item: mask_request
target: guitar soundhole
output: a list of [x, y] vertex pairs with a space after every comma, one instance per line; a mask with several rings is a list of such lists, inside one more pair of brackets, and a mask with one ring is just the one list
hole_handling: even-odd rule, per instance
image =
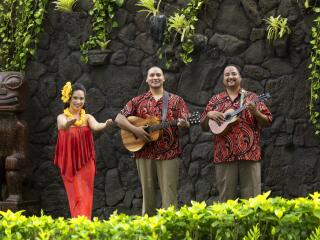
[[148, 126], [146, 125], [144, 129], [147, 133], [150, 133], [151, 131], [150, 126]]
[[225, 120], [228, 121], [231, 119], [231, 115], [230, 114], [226, 114], [225, 116]]

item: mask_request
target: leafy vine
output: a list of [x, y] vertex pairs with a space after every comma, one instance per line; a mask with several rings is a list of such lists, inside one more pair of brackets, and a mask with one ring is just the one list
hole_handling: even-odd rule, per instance
[[[314, 20], [314, 24], [311, 29], [311, 33], [312, 39], [310, 43], [312, 47], [311, 54], [311, 63], [308, 68], [311, 70], [309, 78], [308, 78], [311, 82], [311, 88], [309, 108], [310, 115], [310, 119], [315, 128], [316, 134], [320, 134], [320, 13], [320, 7], [315, 7], [315, 6], [311, 9], [315, 12], [316, 16]], [[304, 6], [309, 7], [307, 4]]]
[[171, 65], [173, 60], [172, 59], [168, 59], [164, 51], [165, 46], [170, 45], [170, 43], [175, 43], [178, 38], [181, 46], [178, 50], [178, 54], [182, 61], [186, 64], [192, 62], [191, 54], [194, 49], [194, 44], [192, 38], [194, 34], [195, 30], [195, 25], [198, 20], [197, 16], [201, 10], [206, 0], [191, 0], [186, 7], [181, 9], [173, 16], [168, 19], [168, 26], [165, 33], [165, 38], [162, 46], [159, 51], [159, 55], [160, 59], [165, 57], [167, 61], [166, 64], [168, 68]]
[[36, 1], [32, 0], [2, 0], [0, 3], [0, 24], [0, 71], [23, 71], [25, 70], [28, 57], [33, 56], [35, 52], [34, 48], [38, 40], [38, 35], [42, 28], [42, 23], [46, 7], [48, 0], [40, 0]]
[[91, 17], [91, 34], [86, 42], [82, 43], [80, 47], [82, 54], [81, 60], [88, 63], [88, 51], [92, 49], [99, 48], [102, 50], [106, 49], [111, 40], [110, 31], [114, 28], [118, 26], [117, 22], [114, 20], [115, 14], [117, 8], [122, 6], [125, 0], [93, 0], [93, 6], [89, 13]]

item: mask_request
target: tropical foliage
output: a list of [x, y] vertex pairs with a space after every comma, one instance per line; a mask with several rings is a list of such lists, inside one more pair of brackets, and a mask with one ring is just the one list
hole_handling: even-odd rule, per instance
[[194, 30], [194, 26], [190, 24], [190, 23], [189, 19], [188, 21], [184, 14], [175, 13], [175, 15], [170, 17], [168, 21], [168, 30], [169, 32], [174, 31], [180, 35], [180, 41], [183, 42], [186, 36], [190, 36], [190, 34], [192, 34]]
[[288, 25], [287, 24], [287, 18], [284, 18], [280, 15], [276, 17], [271, 16], [265, 20], [267, 24], [267, 39], [271, 42], [273, 42], [278, 39], [282, 39], [285, 35], [286, 34], [290, 34], [291, 31]]
[[74, 5], [75, 5], [78, 0], [58, 0], [54, 2], [56, 4], [56, 8], [55, 9], [60, 11], [67, 12], [72, 12], [73, 10]]
[[306, 239], [310, 240], [319, 239], [320, 209], [320, 194], [316, 192], [308, 197], [289, 200], [280, 197], [268, 198], [269, 192], [248, 200], [229, 201], [225, 203], [217, 203], [207, 207], [205, 203], [192, 202], [192, 206], [183, 206], [179, 211], [171, 207], [167, 210], [159, 209], [157, 216], [131, 216], [115, 213], [106, 221], [99, 221], [97, 217], [90, 221], [82, 217], [74, 219], [53, 218], [49, 216], [31, 217], [25, 217], [19, 212], [15, 213], [9, 212], [0, 212], [0, 239], [89, 239], [146, 240], [193, 240], [208, 239], [232, 240], [247, 239], [274, 240], [286, 239], [297, 240]]
[[310, 72], [309, 80], [311, 81], [311, 85], [310, 100], [309, 107], [310, 119], [314, 126], [316, 134], [320, 134], [320, 7], [313, 7], [309, 5], [307, 0], [304, 5], [308, 8], [310, 7], [314, 11], [315, 15], [314, 23], [311, 29], [311, 34], [312, 38], [310, 42], [312, 48], [311, 50], [311, 54], [310, 58], [311, 62], [309, 66]]
[[91, 17], [91, 34], [88, 40], [81, 45], [82, 58], [81, 58], [84, 62], [88, 62], [88, 54], [87, 56], [89, 50], [98, 48], [102, 50], [106, 49], [111, 40], [110, 31], [114, 28], [118, 26], [117, 22], [115, 20], [115, 13], [117, 9], [123, 5], [124, 0], [93, 0], [93, 6], [89, 13]]
[[148, 17], [151, 13], [154, 17], [155, 16], [159, 14], [159, 9], [161, 1], [161, 0], [158, 1], [157, 6], [156, 8], [155, 6], [156, 4], [154, 0], [140, 0], [136, 5], [144, 9], [139, 10], [139, 12], [146, 12]]
[[198, 20], [197, 16], [201, 10], [206, 0], [191, 0], [185, 8], [181, 9], [176, 13], [168, 19], [168, 27], [165, 34], [165, 39], [162, 47], [159, 52], [159, 58], [165, 58], [167, 62], [167, 68], [172, 63], [173, 59], [168, 59], [162, 50], [166, 48], [167, 45], [174, 44], [176, 43], [176, 39], [180, 39], [178, 41], [179, 48], [178, 46], [178, 54], [182, 61], [186, 64], [192, 62], [191, 54], [194, 50], [194, 45], [192, 40], [195, 30], [195, 25]]
[[48, 0], [40, 0], [36, 1], [32, 0], [1, 0], [0, 5], [0, 71], [25, 71], [27, 59], [35, 54], [35, 47], [38, 41], [38, 35], [42, 28], [42, 23]]

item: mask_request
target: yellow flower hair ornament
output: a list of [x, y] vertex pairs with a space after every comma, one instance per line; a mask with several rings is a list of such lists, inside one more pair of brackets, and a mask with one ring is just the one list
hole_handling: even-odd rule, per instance
[[67, 103], [71, 97], [72, 89], [72, 87], [71, 82], [67, 82], [64, 86], [62, 90], [61, 91], [61, 100], [64, 102], [62, 103]]

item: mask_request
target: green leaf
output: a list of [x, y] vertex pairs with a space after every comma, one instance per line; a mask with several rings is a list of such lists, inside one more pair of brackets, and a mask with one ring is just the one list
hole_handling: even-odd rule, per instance
[[124, 1], [125, 0], [116, 0], [116, 3], [118, 7], [121, 7], [123, 5]]

